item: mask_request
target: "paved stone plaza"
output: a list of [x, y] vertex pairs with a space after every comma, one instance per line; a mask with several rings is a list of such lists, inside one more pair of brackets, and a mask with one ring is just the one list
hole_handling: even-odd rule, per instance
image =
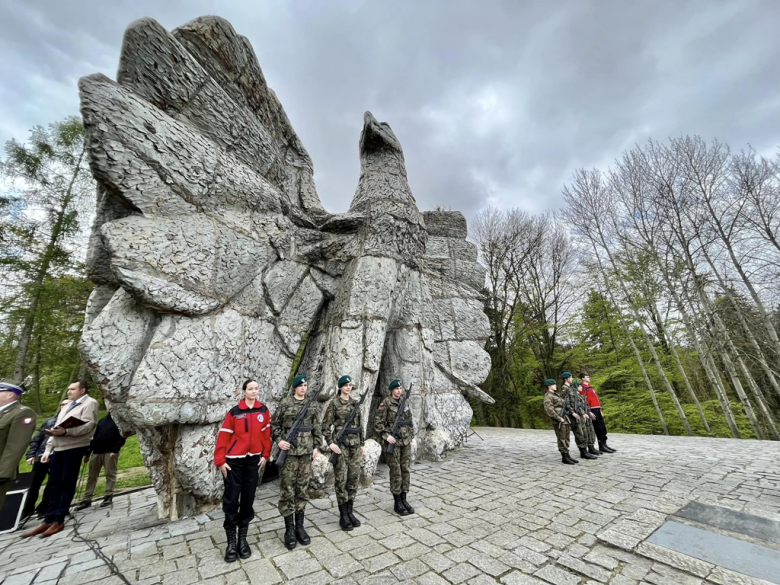
[[[364, 525], [348, 533], [339, 530], [335, 496], [312, 501], [308, 515], [312, 545], [287, 552], [281, 541], [283, 523], [276, 510], [278, 480], [260, 487], [255, 505], [257, 519], [249, 530], [254, 555], [247, 562], [223, 563], [224, 535], [220, 511], [175, 522], [157, 520], [155, 493], [150, 489], [115, 498], [112, 509], [95, 508], [77, 514], [78, 533], [94, 540], [130, 583], [185, 585], [198, 582], [219, 585], [242, 583], [365, 584], [417, 583], [421, 585], [455, 584], [560, 585], [607, 583], [616, 585], [717, 583], [722, 584], [764, 583], [643, 541], [672, 513], [692, 500], [722, 506], [780, 521], [780, 449], [776, 443], [702, 438], [614, 435], [609, 442], [620, 452], [574, 466], [561, 465], [552, 431], [478, 429], [484, 440], [475, 437], [443, 463], [421, 463], [414, 466], [409, 499], [418, 513], [401, 519], [393, 513], [386, 466], [380, 465], [373, 487], [360, 492], [355, 507]], [[0, 536], [0, 581], [1, 585], [122, 583], [107, 564], [74, 534], [71, 520], [66, 531], [48, 540], [19, 541], [18, 536]]]

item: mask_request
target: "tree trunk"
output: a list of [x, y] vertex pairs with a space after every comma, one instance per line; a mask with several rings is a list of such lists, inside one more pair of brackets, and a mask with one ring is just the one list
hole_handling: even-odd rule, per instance
[[40, 371], [42, 348], [42, 337], [39, 333], [37, 337], [37, 349], [35, 358], [34, 373], [34, 378], [36, 402], [36, 412], [39, 416], [43, 414], [40, 392], [40, 380], [41, 376]]

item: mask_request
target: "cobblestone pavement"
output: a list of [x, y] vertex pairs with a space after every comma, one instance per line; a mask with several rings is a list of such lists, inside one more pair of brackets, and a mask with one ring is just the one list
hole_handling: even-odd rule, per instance
[[[609, 441], [620, 452], [574, 466], [561, 465], [552, 431], [478, 429], [485, 441], [475, 438], [444, 462], [415, 464], [409, 498], [417, 513], [402, 519], [393, 513], [386, 466], [380, 465], [373, 486], [359, 493], [355, 508], [364, 525], [348, 533], [339, 530], [335, 496], [312, 501], [307, 514], [313, 543], [290, 552], [281, 544], [283, 523], [276, 510], [278, 480], [260, 487], [255, 505], [257, 519], [249, 528], [253, 555], [247, 562], [223, 563], [224, 535], [220, 511], [174, 522], [158, 521], [153, 490], [149, 489], [116, 498], [111, 509], [93, 508], [77, 515], [79, 533], [95, 540], [130, 583], [185, 585], [198, 582], [223, 585], [238, 583], [367, 584], [417, 583], [421, 585], [456, 584], [556, 585], [608, 583], [616, 585], [696, 583], [744, 584], [763, 583], [642, 541], [670, 514], [692, 499], [780, 520], [780, 449], [776, 443], [703, 438], [615, 435]], [[122, 583], [105, 562], [75, 536], [71, 521], [66, 531], [50, 539], [22, 542], [17, 535], [0, 537], [0, 579], [1, 585]]]

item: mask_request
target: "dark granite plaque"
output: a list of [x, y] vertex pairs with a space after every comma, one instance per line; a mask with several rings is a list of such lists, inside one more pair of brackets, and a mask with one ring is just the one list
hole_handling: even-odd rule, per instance
[[726, 531], [742, 534], [776, 544], [780, 544], [780, 522], [757, 516], [721, 507], [703, 504], [698, 502], [691, 502], [675, 513], [675, 516], [688, 519]]

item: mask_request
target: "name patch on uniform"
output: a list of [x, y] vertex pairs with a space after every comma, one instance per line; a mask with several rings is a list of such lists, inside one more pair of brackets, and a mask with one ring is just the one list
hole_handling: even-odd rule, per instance
[[246, 416], [246, 414], [239, 414], [241, 415], [237, 415], [233, 418], [236, 420], [239, 420], [245, 418]]
[[33, 419], [29, 417], [27, 418], [25, 418], [23, 422], [24, 425], [28, 425], [32, 423]]
[[258, 414], [257, 416], [257, 420], [262, 423], [264, 421], [264, 417], [263, 414]]

